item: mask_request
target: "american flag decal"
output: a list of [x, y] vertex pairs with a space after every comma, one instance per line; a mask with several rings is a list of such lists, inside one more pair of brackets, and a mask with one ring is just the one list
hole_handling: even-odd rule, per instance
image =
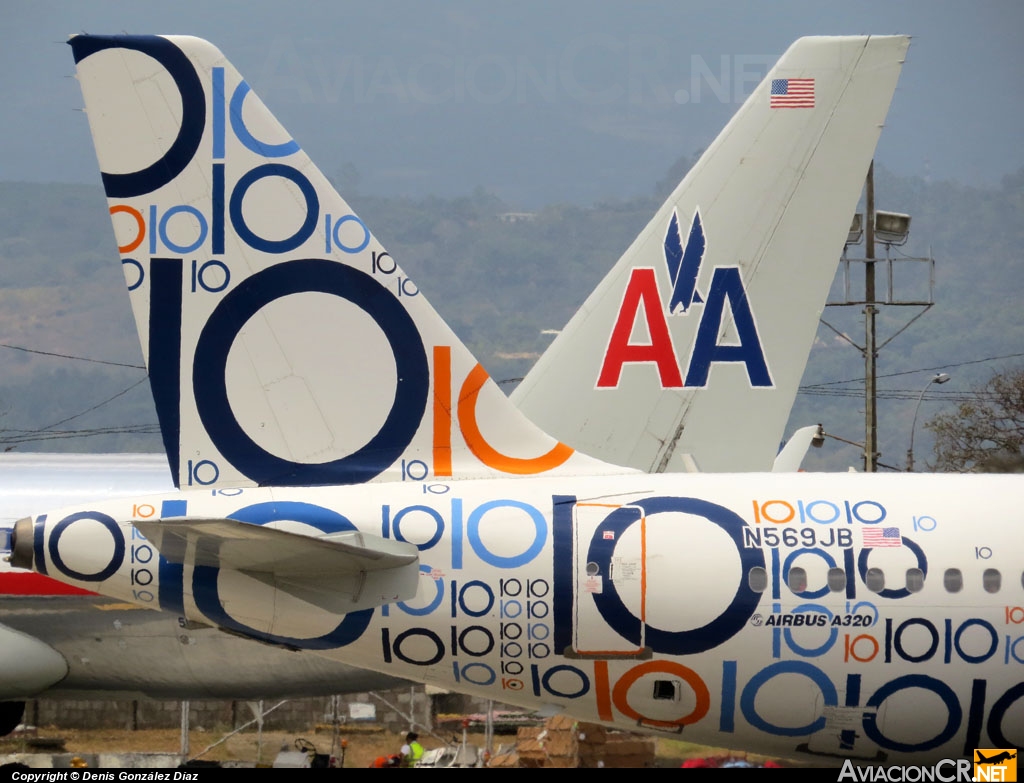
[[888, 527], [884, 528], [866, 528], [862, 530], [864, 547], [874, 548], [895, 547], [902, 547], [902, 541], [899, 529], [895, 527]]
[[813, 108], [815, 104], [815, 78], [791, 78], [789, 79], [773, 79], [771, 83], [770, 98], [770, 108]]

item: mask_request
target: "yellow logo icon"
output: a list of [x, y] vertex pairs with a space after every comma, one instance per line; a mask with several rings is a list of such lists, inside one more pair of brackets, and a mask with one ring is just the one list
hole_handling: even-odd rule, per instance
[[974, 781], [1007, 783], [1017, 781], [1017, 749], [974, 749]]

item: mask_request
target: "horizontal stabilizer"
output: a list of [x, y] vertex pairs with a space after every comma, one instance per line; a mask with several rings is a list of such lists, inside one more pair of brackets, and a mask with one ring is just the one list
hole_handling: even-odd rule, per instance
[[413, 545], [352, 531], [346, 531], [316, 537], [228, 519], [186, 519], [134, 521], [135, 525], [169, 562], [183, 565], [236, 571], [327, 611], [345, 613], [411, 598], [416, 594], [419, 574], [418, 550]]

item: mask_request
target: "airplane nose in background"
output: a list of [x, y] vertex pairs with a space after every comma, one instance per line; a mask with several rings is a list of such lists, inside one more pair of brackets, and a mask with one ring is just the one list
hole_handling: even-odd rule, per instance
[[15, 523], [11, 536], [11, 552], [9, 560], [12, 567], [27, 569], [31, 569], [33, 564], [33, 518], [22, 518]]

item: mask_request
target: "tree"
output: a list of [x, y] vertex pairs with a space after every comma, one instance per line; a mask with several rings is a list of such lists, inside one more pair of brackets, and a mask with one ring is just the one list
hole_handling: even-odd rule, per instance
[[1024, 472], [1024, 367], [995, 375], [974, 391], [972, 400], [960, 403], [955, 412], [940, 413], [924, 426], [935, 434], [935, 469], [944, 472]]

